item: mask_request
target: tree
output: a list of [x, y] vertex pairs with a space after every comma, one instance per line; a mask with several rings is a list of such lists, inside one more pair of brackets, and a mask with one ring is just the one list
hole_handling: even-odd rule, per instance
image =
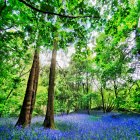
[[[110, 19], [107, 19], [105, 24], [103, 25], [102, 29], [104, 29], [104, 35], [100, 36], [99, 36], [95, 50], [96, 54], [96, 58], [95, 59], [98, 71], [101, 70], [100, 76], [100, 81], [102, 81], [104, 86], [105, 90], [107, 90], [111, 89], [114, 93], [115, 100], [113, 99], [116, 104], [116, 106], [119, 110], [121, 94], [120, 93], [120, 89], [121, 89], [123, 84], [120, 81], [126, 82], [129, 76], [134, 72], [133, 68], [128, 66], [132, 60], [131, 58], [133, 54], [132, 53], [132, 49], [129, 50], [128, 47], [130, 47], [130, 45], [128, 39], [129, 38], [131, 33], [136, 29], [138, 17], [138, 13], [137, 1], [125, 1], [120, 3], [123, 3], [119, 5], [117, 1], [111, 1], [111, 3], [113, 2], [114, 3], [112, 7], [116, 7], [113, 9], [117, 8], [115, 12], [112, 8], [112, 13], [108, 13], [110, 14]], [[110, 1], [107, 1], [108, 6], [110, 5]], [[108, 8], [104, 13], [109, 12]], [[106, 14], [103, 15], [106, 16]]]
[[[0, 78], [0, 85], [4, 85], [6, 86], [1, 86], [0, 93], [4, 93], [2, 94], [1, 94], [3, 105], [0, 107], [2, 111], [3, 114], [5, 109], [6, 110], [7, 110], [6, 103], [7, 103], [10, 96], [17, 87], [18, 87], [19, 83], [21, 83], [21, 77], [25, 69], [23, 68], [29, 63], [30, 57], [30, 53], [29, 55], [28, 49], [31, 47], [26, 44], [28, 44], [26, 38], [25, 40], [25, 36], [26, 36], [23, 28], [29, 20], [22, 15], [16, 14], [16, 11], [18, 14], [19, 10], [19, 6], [21, 10], [25, 10], [23, 13], [26, 15], [27, 11], [26, 11], [26, 7], [20, 5], [14, 5], [15, 3], [15, 1], [13, 2], [9, 0], [10, 1], [1, 1], [0, 12], [0, 37], [1, 35], [0, 42], [0, 48], [1, 46], [0, 55], [0, 67], [1, 71]], [[21, 23], [20, 19], [24, 19], [22, 18], [27, 19], [21, 25]], [[1, 6], [3, 7], [1, 10]]]
[[[61, 41], [59, 41], [59, 47], [63, 48], [63, 47], [65, 48], [67, 44], [73, 42], [73, 38], [76, 37], [78, 41], [80, 39], [82, 30], [84, 34], [88, 33], [84, 30], [84, 27], [79, 24], [82, 22], [78, 23], [78, 20], [62, 19], [61, 19], [57, 17], [53, 23], [54, 24], [51, 28], [52, 31], [54, 32], [58, 32], [59, 36], [61, 39]], [[43, 126], [47, 128], [51, 128], [53, 129], [55, 128], [54, 123], [54, 107], [53, 103], [54, 89], [54, 84], [55, 68], [55, 62], [53, 57], [54, 57], [52, 53], [51, 69], [50, 70], [49, 82], [48, 93], [48, 97], [47, 110]], [[73, 18], [71, 17], [67, 16], [67, 18]], [[73, 29], [75, 29], [75, 31], [73, 34]], [[64, 29], [67, 30], [68, 28], [68, 31], [64, 31]], [[73, 25], [73, 26], [70, 24], [71, 22]], [[74, 18], [76, 17], [72, 17]]]
[[28, 126], [31, 122], [31, 118], [33, 110], [35, 103], [36, 94], [37, 90], [38, 83], [39, 71], [39, 53], [37, 49], [36, 48], [34, 55], [34, 57], [31, 69], [29, 76], [29, 77], [28, 81], [25, 95], [23, 103], [19, 117], [18, 121], [17, 121], [16, 125], [22, 125], [24, 127]]
[[44, 122], [43, 124], [45, 128], [49, 128], [53, 129], [55, 128], [54, 119], [54, 93], [55, 79], [55, 75], [56, 59], [57, 48], [58, 42], [57, 37], [55, 37], [54, 40], [53, 50], [52, 53], [51, 64], [50, 69], [49, 80], [48, 95], [47, 110]]

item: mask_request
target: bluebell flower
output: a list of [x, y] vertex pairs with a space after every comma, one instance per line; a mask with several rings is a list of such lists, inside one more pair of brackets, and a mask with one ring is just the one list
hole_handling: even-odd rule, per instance
[[24, 129], [20, 126], [18, 127], [14, 127], [14, 124], [11, 118], [7, 120], [7, 119], [2, 118], [1, 120], [0, 118], [0, 140], [14, 139], [25, 140], [23, 139], [36, 140], [93, 140], [91, 139], [98, 140], [105, 140], [103, 139], [110, 140], [132, 140], [130, 139], [139, 140], [140, 138], [140, 121], [139, 116], [130, 116], [118, 114], [119, 113], [115, 114], [114, 113], [115, 117], [112, 117], [113, 114], [108, 114], [104, 115], [98, 119], [90, 119], [94, 117], [95, 116], [91, 116], [84, 114], [72, 114], [68, 115], [58, 116], [55, 117], [57, 130], [44, 129], [40, 124], [42, 124], [44, 118], [42, 117], [37, 117], [33, 118], [31, 126]]

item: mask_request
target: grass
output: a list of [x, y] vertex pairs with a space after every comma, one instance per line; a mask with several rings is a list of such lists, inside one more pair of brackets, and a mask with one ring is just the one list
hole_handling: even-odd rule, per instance
[[130, 115], [120, 114], [106, 114], [101, 116], [95, 115], [97, 116], [82, 114], [69, 114], [71, 115], [56, 116], [55, 118], [56, 126], [56, 130], [44, 129], [42, 125], [44, 118], [42, 117], [34, 117], [32, 120], [32, 124], [31, 126], [24, 129], [20, 127], [14, 127], [17, 118], [0, 118], [0, 140], [140, 140], [140, 116], [138, 115], [134, 115], [128, 114]]

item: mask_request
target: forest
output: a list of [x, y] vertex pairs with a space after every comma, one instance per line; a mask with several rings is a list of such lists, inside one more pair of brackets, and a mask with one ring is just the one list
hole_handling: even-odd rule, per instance
[[140, 140], [140, 0], [48, 0], [0, 0], [0, 140]]

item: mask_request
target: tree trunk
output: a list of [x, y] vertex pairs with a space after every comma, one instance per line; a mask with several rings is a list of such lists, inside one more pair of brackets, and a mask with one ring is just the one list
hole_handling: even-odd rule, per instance
[[92, 104], [92, 97], [90, 93], [89, 105], [89, 109], [91, 110]]
[[53, 48], [54, 47], [52, 52], [52, 56], [50, 69], [49, 80], [48, 95], [47, 109], [45, 119], [43, 125], [45, 128], [49, 128], [53, 129], [55, 128], [54, 119], [54, 92], [55, 82], [54, 84], [55, 80], [55, 73], [56, 61], [57, 45], [57, 41], [58, 40], [54, 39], [54, 44]]
[[31, 122], [31, 118], [35, 102], [36, 93], [37, 89], [38, 82], [39, 72], [39, 53], [37, 49], [36, 48], [33, 61], [31, 69], [28, 80], [26, 91], [23, 103], [19, 117], [18, 121], [17, 121], [16, 125], [22, 125], [24, 127], [28, 126], [28, 124], [29, 126]]
[[101, 87], [100, 92], [102, 100], [103, 112], [105, 113], [106, 112], [105, 108], [104, 97], [102, 86]]
[[36, 96], [38, 84], [39, 74], [39, 54], [38, 56], [38, 61], [36, 65], [35, 75], [33, 88], [32, 97], [31, 104], [30, 117], [30, 122], [28, 123], [31, 123], [31, 120], [34, 107], [35, 106]]
[[117, 111], [119, 109], [119, 105], [118, 94], [118, 90], [115, 79], [113, 82], [114, 82], [114, 92], [117, 104]]
[[[89, 89], [89, 80], [88, 71], [86, 74], [86, 91], [88, 97]], [[89, 96], [87, 99], [87, 103], [86, 108], [89, 115], [90, 113], [90, 109], [89, 104], [90, 100], [89, 102]]]

